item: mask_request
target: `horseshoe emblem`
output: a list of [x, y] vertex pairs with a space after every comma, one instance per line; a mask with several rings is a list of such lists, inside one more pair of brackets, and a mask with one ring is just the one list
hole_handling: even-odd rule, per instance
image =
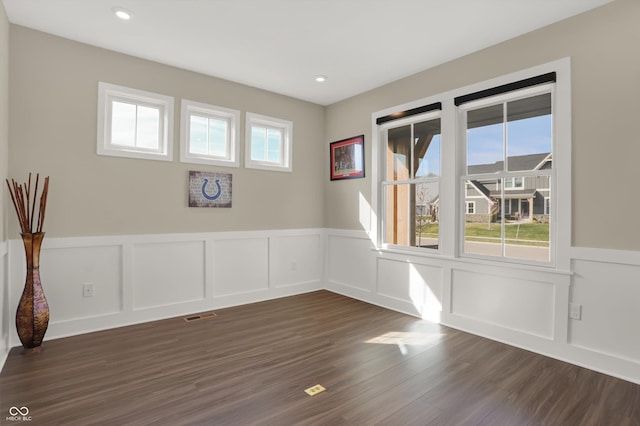
[[220, 196], [222, 192], [220, 181], [216, 178], [215, 183], [217, 187], [217, 192], [213, 195], [208, 195], [206, 191], [206, 188], [209, 182], [209, 179], [205, 178], [204, 177], [203, 184], [201, 190], [202, 196], [206, 199], [210, 201], [214, 201], [218, 199]]

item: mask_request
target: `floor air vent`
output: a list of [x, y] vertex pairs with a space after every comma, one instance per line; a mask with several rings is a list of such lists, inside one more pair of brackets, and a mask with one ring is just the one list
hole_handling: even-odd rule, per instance
[[195, 322], [201, 320], [212, 319], [218, 316], [214, 312], [209, 312], [207, 313], [192, 315], [185, 317], [184, 318], [185, 322]]

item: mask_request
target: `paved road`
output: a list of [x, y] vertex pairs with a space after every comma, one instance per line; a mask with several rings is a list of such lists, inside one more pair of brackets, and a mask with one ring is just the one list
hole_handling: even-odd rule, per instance
[[[505, 254], [507, 257], [521, 259], [537, 261], [549, 261], [549, 248], [545, 247], [507, 244], [505, 247]], [[482, 242], [465, 242], [465, 253], [479, 254], [501, 256], [501, 244]]]
[[[512, 258], [536, 261], [549, 261], [549, 248], [536, 246], [516, 245], [507, 244], [505, 248], [506, 256]], [[501, 244], [497, 243], [481, 242], [470, 242], [466, 241], [464, 249], [465, 253], [474, 254], [498, 256], [502, 256], [501, 249]], [[434, 245], [438, 243], [437, 239], [421, 237], [421, 245]]]

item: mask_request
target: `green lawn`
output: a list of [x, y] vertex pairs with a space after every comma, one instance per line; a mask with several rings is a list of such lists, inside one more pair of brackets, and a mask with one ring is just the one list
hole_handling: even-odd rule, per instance
[[[505, 224], [505, 236], [508, 244], [514, 244], [538, 246], [548, 246], [549, 238], [549, 224], [537, 223], [523, 223], [519, 224]], [[467, 223], [465, 226], [465, 240], [469, 241], [488, 242], [497, 242], [501, 237], [501, 225], [498, 223], [485, 224], [487, 223]], [[439, 225], [436, 223], [422, 226], [422, 237], [437, 237]]]

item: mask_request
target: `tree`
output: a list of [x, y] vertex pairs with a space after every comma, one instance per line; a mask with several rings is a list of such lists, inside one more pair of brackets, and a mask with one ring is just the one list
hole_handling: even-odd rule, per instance
[[[428, 206], [431, 211], [431, 206], [428, 202], [430, 199], [430, 194], [426, 184], [416, 184], [416, 191], [415, 195], [416, 203], [415, 202], [416, 210], [416, 246], [419, 247], [421, 246], [421, 239], [424, 226], [428, 223], [426, 218], [430, 215], [433, 215], [433, 212], [427, 210]], [[424, 206], [423, 208], [424, 210], [419, 211], [417, 206]]]

